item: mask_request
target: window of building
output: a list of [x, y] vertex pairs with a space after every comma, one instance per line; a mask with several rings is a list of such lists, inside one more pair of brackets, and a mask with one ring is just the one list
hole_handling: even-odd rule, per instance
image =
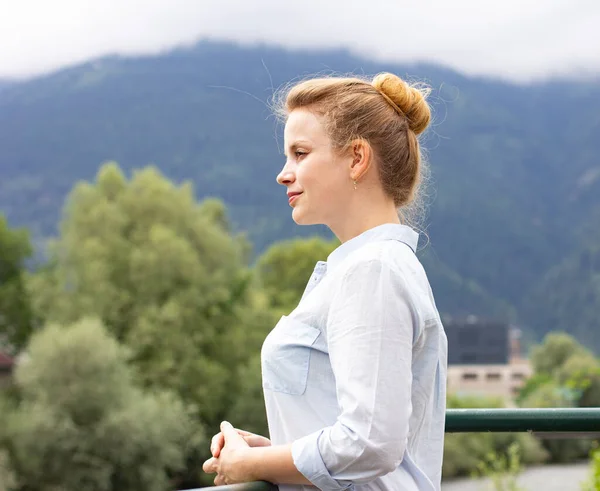
[[462, 375], [463, 380], [477, 380], [479, 374], [471, 372], [467, 372]]
[[486, 374], [486, 378], [489, 380], [500, 380], [501, 378], [501, 374], [497, 372], [491, 372]]
[[458, 340], [461, 346], [477, 346], [479, 343], [479, 330], [463, 328], [459, 331], [458, 336]]

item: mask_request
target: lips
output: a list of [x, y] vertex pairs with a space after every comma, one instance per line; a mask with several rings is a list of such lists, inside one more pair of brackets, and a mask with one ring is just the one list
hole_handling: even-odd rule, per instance
[[289, 204], [290, 204], [298, 198], [302, 193], [300, 192], [292, 192], [288, 193], [288, 198]]

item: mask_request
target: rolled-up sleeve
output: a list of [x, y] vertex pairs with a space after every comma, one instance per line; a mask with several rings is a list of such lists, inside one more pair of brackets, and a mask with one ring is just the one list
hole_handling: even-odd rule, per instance
[[352, 489], [354, 484], [366, 483], [395, 470], [402, 461], [408, 438], [411, 409], [411, 373], [413, 338], [418, 321], [418, 314], [410, 297], [405, 278], [395, 267], [379, 259], [359, 261], [349, 267], [333, 296], [327, 320], [327, 341], [331, 365], [335, 376], [336, 390], [340, 413], [335, 424], [293, 442], [292, 453], [294, 463], [301, 473], [321, 490], [332, 491]]

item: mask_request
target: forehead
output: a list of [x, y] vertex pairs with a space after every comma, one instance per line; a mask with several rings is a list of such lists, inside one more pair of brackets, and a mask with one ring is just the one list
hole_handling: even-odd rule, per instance
[[327, 143], [329, 139], [325, 131], [325, 129], [318, 116], [311, 112], [305, 109], [295, 109], [288, 116], [285, 127], [284, 136], [286, 146], [291, 146], [298, 140], [302, 140], [311, 142], [315, 144], [322, 144]]

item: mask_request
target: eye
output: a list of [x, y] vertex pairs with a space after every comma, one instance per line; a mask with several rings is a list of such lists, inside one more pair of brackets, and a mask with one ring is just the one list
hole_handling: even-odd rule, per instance
[[307, 155], [307, 152], [305, 152], [297, 150], [297, 151], [294, 152], [295, 155], [298, 160], [302, 158], [303, 156]]

